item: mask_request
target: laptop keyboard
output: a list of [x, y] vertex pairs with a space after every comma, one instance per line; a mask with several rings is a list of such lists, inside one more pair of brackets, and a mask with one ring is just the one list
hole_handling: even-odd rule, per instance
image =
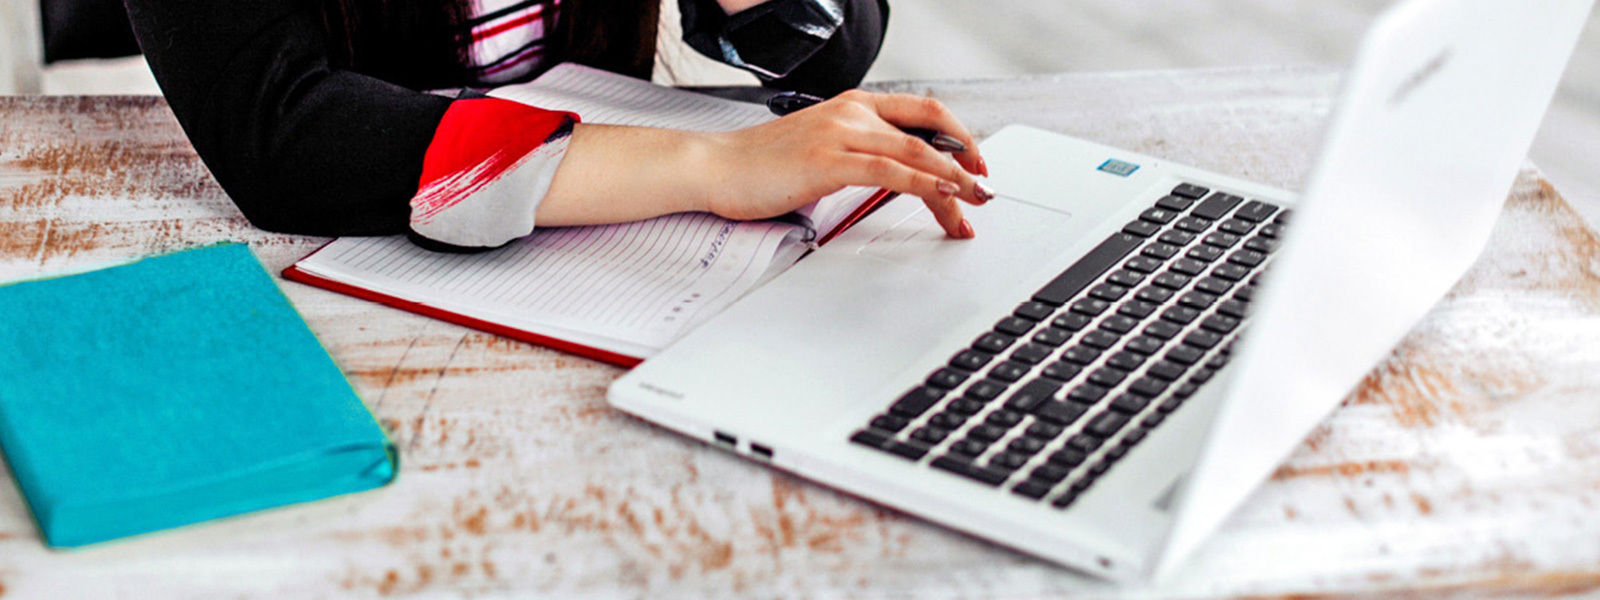
[[851, 436], [851, 441], [991, 487], [1002, 487], [1019, 496], [1067, 508], [1229, 362], [1233, 342], [1242, 330], [1262, 269], [1272, 254], [1290, 213], [1272, 204], [1184, 183], [1056, 277], [938, 369]]

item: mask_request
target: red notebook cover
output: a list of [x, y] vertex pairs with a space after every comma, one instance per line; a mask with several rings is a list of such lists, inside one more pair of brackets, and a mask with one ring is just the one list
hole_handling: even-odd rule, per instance
[[[449, 311], [318, 276], [302, 270], [295, 266], [290, 266], [281, 273], [285, 279], [313, 286], [486, 332], [542, 346], [626, 368], [630, 368], [642, 362], [643, 358], [619, 353], [527, 331]], [[896, 194], [886, 190], [881, 190], [857, 208], [835, 229], [821, 238], [817, 245], [825, 244], [869, 214]]]

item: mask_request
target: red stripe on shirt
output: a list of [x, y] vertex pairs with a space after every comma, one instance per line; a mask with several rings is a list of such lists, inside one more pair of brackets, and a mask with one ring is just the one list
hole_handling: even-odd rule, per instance
[[473, 31], [473, 41], [478, 42], [515, 28], [529, 24], [542, 17], [542, 5], [537, 5], [524, 14], [514, 19], [499, 24], [481, 31]]

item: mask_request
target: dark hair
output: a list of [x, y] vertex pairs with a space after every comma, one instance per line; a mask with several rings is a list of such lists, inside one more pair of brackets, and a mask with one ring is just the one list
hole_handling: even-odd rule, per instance
[[[323, 23], [334, 65], [371, 75], [396, 84], [417, 89], [456, 87], [466, 82], [468, 73], [466, 21], [471, 17], [471, 0], [321, 0]], [[546, 37], [546, 64], [571, 61], [647, 80], [652, 74], [661, 0], [564, 0], [558, 11], [554, 0], [543, 0]]]

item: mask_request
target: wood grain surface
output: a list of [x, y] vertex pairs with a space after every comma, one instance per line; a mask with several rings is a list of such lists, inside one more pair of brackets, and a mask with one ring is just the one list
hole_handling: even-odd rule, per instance
[[[402, 475], [394, 485], [375, 492], [261, 513], [71, 552], [44, 550], [14, 486], [0, 484], [0, 598], [133, 597], [177, 598], [386, 596], [916, 598], [1339, 596], [1390, 592], [1416, 596], [1580, 596], [1600, 594], [1600, 351], [1600, 242], [1531, 165], [1518, 180], [1488, 250], [1468, 275], [1175, 577], [1157, 584], [1117, 587], [836, 493], [666, 432], [606, 407], [603, 392], [619, 369], [288, 282], [280, 284], [402, 449]], [[159, 98], [0, 98], [0, 280], [92, 266], [227, 239], [246, 241], [270, 269], [282, 269], [326, 240], [252, 230], [211, 179]], [[1302, 187], [1337, 85], [1337, 74], [1323, 70], [1251, 69], [1087, 75], [986, 81], [890, 84], [882, 88], [941, 97], [981, 135], [1018, 121], [1290, 189]]]

